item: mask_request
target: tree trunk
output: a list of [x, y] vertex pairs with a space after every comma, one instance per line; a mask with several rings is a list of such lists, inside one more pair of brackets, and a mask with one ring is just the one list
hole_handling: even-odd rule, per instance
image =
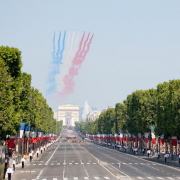
[[173, 152], [172, 141], [172, 137], [170, 137], [170, 148], [171, 160], [173, 160]]

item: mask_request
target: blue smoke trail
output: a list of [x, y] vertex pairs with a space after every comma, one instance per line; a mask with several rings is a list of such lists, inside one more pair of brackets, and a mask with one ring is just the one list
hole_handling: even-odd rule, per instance
[[56, 64], [59, 64], [58, 59], [59, 59], [60, 47], [61, 33], [60, 31], [59, 36], [58, 43], [58, 47], [56, 55]]
[[[62, 48], [61, 52], [60, 50], [59, 64], [62, 64], [63, 54], [65, 47], [65, 42], [66, 32], [65, 30], [64, 34]], [[59, 70], [58, 68], [58, 72], [59, 74]]]
[[55, 45], [55, 34], [54, 32], [53, 41], [53, 45], [52, 60], [53, 58], [52, 65], [52, 70], [51, 68], [49, 76], [48, 80], [50, 84], [50, 85], [47, 91], [48, 95], [50, 92], [50, 94], [54, 92], [56, 88], [56, 85], [55, 76], [60, 73], [60, 66], [58, 65], [62, 64], [63, 54], [65, 47], [65, 42], [66, 34], [66, 30], [64, 33], [62, 45], [62, 49], [60, 48], [61, 36], [61, 31], [59, 34], [58, 43], [57, 52], [55, 53], [56, 50]]
[[52, 52], [53, 62], [55, 58], [55, 33], [54, 31], [53, 44], [53, 54]]
[[56, 48], [55, 50], [55, 33], [54, 31], [53, 41], [53, 45], [52, 60], [53, 60], [52, 63], [52, 69], [50, 71], [49, 78], [48, 76], [48, 81], [50, 84], [50, 86], [47, 91], [48, 94], [53, 92], [53, 91], [55, 88], [55, 77], [56, 71], [57, 71], [55, 66], [54, 65], [56, 61], [56, 57], [55, 52]]

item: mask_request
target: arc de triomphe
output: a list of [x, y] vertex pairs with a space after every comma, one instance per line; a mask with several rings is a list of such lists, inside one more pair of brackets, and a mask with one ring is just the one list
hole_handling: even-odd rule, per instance
[[67, 125], [68, 126], [75, 126], [75, 122], [78, 122], [79, 120], [79, 106], [70, 104], [67, 104], [63, 105], [59, 105], [58, 108], [58, 121], [62, 121], [61, 120], [63, 121], [63, 126]]

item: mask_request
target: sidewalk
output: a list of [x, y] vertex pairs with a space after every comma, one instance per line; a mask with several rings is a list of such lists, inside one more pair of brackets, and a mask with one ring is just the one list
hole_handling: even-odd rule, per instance
[[[57, 142], [48, 147], [48, 149], [47, 151], [47, 148], [45, 152], [44, 149], [42, 155], [40, 152], [38, 158], [36, 152], [33, 154], [32, 162], [38, 160], [40, 157], [41, 159], [41, 156], [45, 153], [54, 146]], [[15, 170], [14, 172], [13, 170], [13, 174], [17, 172], [18, 170], [22, 170], [22, 163], [21, 162], [17, 164], [16, 163]], [[28, 162], [29, 163], [30, 162], [30, 158], [26, 158], [28, 159], [25, 159], [25, 165], [26, 167]], [[5, 179], [6, 180], [8, 180], [8, 177], [6, 172]], [[13, 169], [13, 165], [11, 164], [10, 164], [12, 169]]]
[[[130, 150], [126, 151], [123, 149], [119, 150], [116, 148], [112, 148], [111, 146], [106, 148], [110, 148], [121, 152], [122, 153], [126, 153], [137, 157], [138, 156], [139, 158], [146, 159], [146, 160], [158, 162], [162, 164], [162, 163], [168, 165], [174, 166], [176, 167], [180, 167], [179, 161], [177, 159], [175, 160], [171, 160], [171, 157], [169, 157], [167, 162], [165, 162], [164, 156], [165, 155], [161, 154], [161, 158], [159, 160], [157, 155], [150, 155], [150, 156], [149, 158], [146, 152], [143, 156], [143, 153], [139, 152], [141, 150], [139, 149], [140, 150], [136, 153], [138, 154], [128, 151]], [[105, 145], [104, 147], [106, 147]]]

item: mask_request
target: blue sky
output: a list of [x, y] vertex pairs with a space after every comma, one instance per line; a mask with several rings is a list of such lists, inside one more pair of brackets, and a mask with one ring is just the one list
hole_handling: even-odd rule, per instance
[[[155, 88], [157, 84], [172, 79], [178, 79], [180, 75], [179, 67], [180, 63], [180, 1], [178, 0], [160, 0], [156, 1], [138, 0], [93, 0], [89, 1], [85, 0], [25, 0], [17, 0], [13, 1], [7, 0], [0, 0], [0, 45], [16, 47], [22, 51], [23, 71], [32, 74], [32, 85], [41, 91], [51, 107], [56, 111], [59, 104], [70, 103], [76, 104], [82, 106], [87, 99], [91, 107], [96, 107], [100, 110], [109, 106], [114, 107], [115, 103], [120, 102], [126, 99], [127, 95], [136, 90], [144, 89]], [[75, 77], [75, 83], [74, 92], [65, 99], [61, 99], [47, 93], [49, 69], [52, 59], [53, 44], [52, 43], [54, 32], [74, 30], [72, 29], [94, 33], [94, 37], [89, 51], [79, 71], [79, 75]]]

